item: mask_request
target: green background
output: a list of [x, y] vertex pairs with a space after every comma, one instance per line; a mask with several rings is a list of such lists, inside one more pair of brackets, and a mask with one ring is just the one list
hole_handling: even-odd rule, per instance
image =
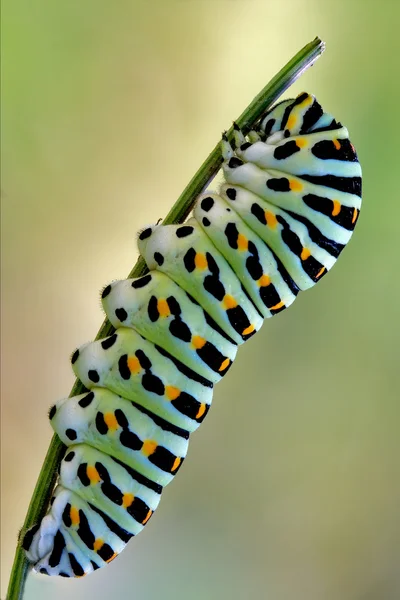
[[2, 599], [6, 588], [17, 536], [51, 436], [46, 411], [56, 398], [68, 395], [74, 379], [67, 358], [75, 347], [94, 337], [102, 320], [98, 290], [111, 280], [125, 277], [136, 259], [135, 231], [165, 215], [223, 131], [284, 63], [317, 34], [327, 42], [326, 54], [292, 88], [291, 95], [307, 90], [349, 128], [364, 171], [364, 205], [355, 236], [332, 273], [313, 290], [301, 295], [293, 307], [265, 324], [262, 331], [242, 349], [231, 373], [217, 388], [211, 414], [191, 442], [189, 456], [175, 483], [166, 489], [158, 511], [143, 533], [107, 568], [83, 580], [52, 580], [30, 575], [25, 600], [152, 599], [387, 600], [400, 598], [399, 439], [399, 142], [399, 2], [387, 0], [243, 0], [117, 1], [3, 0], [2, 202], [3, 288], [2, 308], [3, 374]]

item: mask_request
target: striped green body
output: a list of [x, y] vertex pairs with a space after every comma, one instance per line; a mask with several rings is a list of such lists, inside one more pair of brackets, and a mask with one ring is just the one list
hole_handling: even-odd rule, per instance
[[190, 433], [196, 430], [210, 409], [213, 387], [228, 371], [239, 347], [260, 329], [264, 319], [280, 312], [293, 303], [298, 293], [314, 285], [330, 270], [350, 238], [358, 218], [361, 202], [361, 169], [346, 128], [324, 111], [312, 95], [302, 94], [295, 100], [285, 100], [272, 109], [246, 138], [238, 128], [235, 132], [235, 150], [225, 138], [222, 143], [224, 183], [218, 193], [204, 194], [198, 201], [191, 218], [184, 225], [147, 227], [139, 235], [138, 246], [151, 272], [138, 279], [113, 282], [103, 290], [102, 300], [107, 316], [117, 330], [113, 336], [81, 346], [72, 357], [73, 371], [89, 391], [84, 395], [60, 400], [50, 411], [51, 424], [68, 449], [61, 466], [59, 479], [49, 511], [42, 522], [25, 534], [23, 545], [36, 571], [50, 575], [82, 576], [108, 563], [121, 551], [129, 539], [141, 531], [157, 507], [163, 487], [173, 479], [186, 456]]

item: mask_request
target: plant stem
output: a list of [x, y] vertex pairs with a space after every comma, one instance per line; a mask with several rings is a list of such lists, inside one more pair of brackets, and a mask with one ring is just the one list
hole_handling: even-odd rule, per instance
[[[324, 50], [325, 44], [318, 38], [316, 38], [299, 51], [263, 89], [253, 100], [236, 121], [245, 135], [262, 115], [297, 78], [317, 60]], [[56, 482], [58, 469], [66, 448], [55, 434], [52, 439], [34, 491], [20, 537], [33, 525], [41, 520], [47, 510], [50, 498]], [[222, 161], [219, 141], [215, 147], [186, 187], [164, 220], [162, 224], [180, 223], [184, 221], [192, 209], [197, 196], [205, 189], [220, 168]], [[29, 568], [29, 564], [20, 543], [18, 543], [11, 573], [7, 596], [7, 600], [19, 600], [23, 598], [24, 587]], [[147, 270], [144, 259], [140, 257], [128, 277], [133, 278], [143, 275]], [[111, 335], [115, 330], [106, 318], [95, 339], [100, 339]], [[75, 396], [86, 391], [82, 383], [77, 379], [69, 396]], [[233, 126], [227, 132], [228, 139], [232, 138]]]

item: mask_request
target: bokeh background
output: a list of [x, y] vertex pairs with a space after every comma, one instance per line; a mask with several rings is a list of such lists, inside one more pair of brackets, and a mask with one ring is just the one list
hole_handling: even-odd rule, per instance
[[143, 533], [107, 568], [83, 580], [56, 580], [29, 575], [25, 600], [134, 598], [138, 600], [268, 599], [273, 600], [394, 600], [400, 598], [399, 439], [399, 279], [398, 274], [400, 211], [399, 184], [399, 3], [395, 0], [192, 0], [143, 2], [128, 0], [3, 0], [2, 195], [2, 359], [2, 599], [5, 594], [17, 536], [52, 434], [45, 413], [55, 399], [68, 395], [73, 382], [68, 356], [75, 347], [94, 337], [103, 319], [98, 291], [111, 280], [125, 277], [136, 260], [135, 234], [139, 227], [163, 217], [224, 130], [264, 85], [295, 52], [317, 34], [327, 42], [326, 54], [292, 87], [291, 96], [306, 88], [350, 128], [364, 171], [364, 207], [355, 236], [332, 273], [288, 310], [265, 324], [263, 330], [244, 347], [228, 377], [217, 388], [210, 416], [191, 442], [189, 456], [174, 484], [167, 488], [158, 511]]

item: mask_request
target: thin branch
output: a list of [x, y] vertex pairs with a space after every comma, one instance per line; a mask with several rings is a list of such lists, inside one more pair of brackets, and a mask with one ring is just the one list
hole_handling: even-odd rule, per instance
[[[316, 61], [325, 49], [325, 45], [319, 38], [315, 38], [295, 55], [253, 100], [236, 121], [245, 134], [247, 133], [266, 110], [271, 107], [286, 89], [307, 69]], [[57, 477], [58, 469], [66, 448], [55, 434], [52, 439], [35, 488], [21, 533], [20, 539], [26, 530], [42, 519], [47, 510]], [[197, 196], [205, 189], [220, 168], [222, 161], [219, 141], [215, 147], [186, 187], [164, 220], [163, 224], [180, 223], [184, 221], [192, 209]], [[20, 543], [18, 543], [11, 573], [7, 596], [7, 600], [22, 600], [26, 578], [30, 567]], [[147, 270], [144, 259], [140, 257], [128, 277], [133, 278], [143, 275]], [[115, 330], [106, 318], [95, 339], [101, 339], [112, 334]], [[69, 396], [75, 396], [86, 391], [82, 383], [77, 379]], [[227, 131], [228, 139], [232, 139], [232, 127]]]

